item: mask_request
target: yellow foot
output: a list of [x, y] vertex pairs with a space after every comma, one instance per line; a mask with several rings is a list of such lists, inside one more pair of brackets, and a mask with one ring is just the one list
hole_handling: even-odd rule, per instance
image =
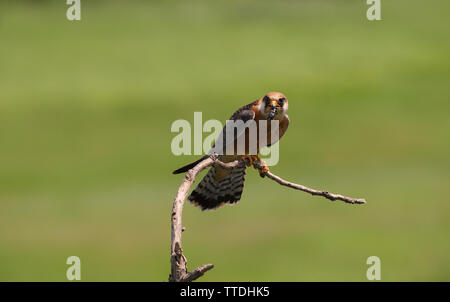
[[263, 177], [265, 176], [266, 172], [270, 171], [269, 170], [269, 169], [265, 164], [259, 171], [260, 176]]
[[259, 176], [263, 177], [266, 176], [266, 173], [269, 172], [269, 167], [266, 166], [266, 163], [262, 163], [265, 165], [260, 169], [259, 170]]
[[[246, 165], [249, 167], [253, 165], [254, 168], [259, 170], [260, 176], [263, 177], [265, 176], [266, 172], [270, 171], [269, 170], [269, 169], [266, 165], [265, 161], [261, 160], [259, 156], [260, 155], [245, 155], [241, 157], [243, 158], [242, 159], [246, 161]], [[258, 163], [258, 165], [255, 164]]]

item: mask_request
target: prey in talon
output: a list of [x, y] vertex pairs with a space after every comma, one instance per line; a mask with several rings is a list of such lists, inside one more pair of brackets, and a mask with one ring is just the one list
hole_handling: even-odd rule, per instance
[[[264, 177], [269, 169], [258, 155], [260, 149], [266, 146], [270, 146], [278, 142], [284, 135], [289, 125], [289, 118], [287, 114], [288, 106], [288, 101], [285, 95], [279, 92], [269, 92], [257, 100], [238, 109], [231, 117], [228, 122], [235, 125], [242, 125], [235, 128], [228, 128], [229, 123], [224, 127], [220, 136], [208, 154], [218, 153], [218, 160], [227, 163], [242, 159], [246, 160], [231, 169], [227, 169], [218, 165], [213, 165], [208, 172], [189, 196], [188, 200], [202, 209], [215, 209], [224, 204], [235, 204], [240, 200], [242, 195], [247, 167], [253, 166], [259, 170], [260, 176]], [[200, 159], [174, 171], [173, 174], [185, 173], [210, 155], [206, 155]], [[254, 125], [256, 131], [249, 130], [245, 125]], [[272, 130], [276, 130], [277, 136], [272, 139]], [[272, 125], [276, 125], [279, 129], [271, 129]], [[261, 128], [260, 124], [266, 124], [265, 128]], [[266, 139], [261, 139], [262, 132]], [[259, 123], [263, 120], [267, 123]]]

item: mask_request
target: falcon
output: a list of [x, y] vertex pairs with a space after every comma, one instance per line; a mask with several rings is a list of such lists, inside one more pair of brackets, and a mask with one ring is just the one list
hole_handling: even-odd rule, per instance
[[[245, 158], [249, 160], [242, 162], [232, 169], [226, 169], [218, 165], [213, 165], [198, 185], [191, 193], [188, 198], [190, 202], [198, 206], [203, 210], [211, 209], [215, 209], [225, 204], [235, 204], [240, 200], [243, 191], [247, 166], [251, 166], [253, 161], [261, 161], [258, 155], [260, 148], [274, 144], [284, 135], [289, 125], [289, 118], [287, 114], [288, 106], [288, 100], [281, 92], [270, 92], [259, 99], [238, 109], [231, 117], [230, 121], [240, 121], [246, 122], [252, 120], [256, 122], [257, 129], [256, 133], [260, 133], [259, 129], [260, 123], [258, 121], [267, 120], [267, 139], [261, 143], [258, 134], [256, 155], [249, 154], [249, 130], [245, 128], [245, 155], [238, 154], [236, 146], [238, 137], [244, 133], [233, 133], [234, 152], [228, 153], [221, 153], [218, 157], [219, 160], [226, 163]], [[193, 162], [174, 171], [173, 174], [185, 173], [210, 155], [206, 155], [195, 162]], [[271, 120], [278, 120], [278, 140], [271, 140]], [[222, 131], [221, 137], [226, 137], [226, 125]], [[269, 169], [265, 166], [261, 172], [261, 176]], [[213, 147], [213, 150], [218, 143], [220, 137]]]

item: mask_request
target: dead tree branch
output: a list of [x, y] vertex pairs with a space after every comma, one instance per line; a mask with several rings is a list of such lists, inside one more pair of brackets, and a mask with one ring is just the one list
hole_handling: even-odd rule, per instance
[[[197, 175], [203, 170], [212, 165], [218, 165], [229, 170], [240, 164], [242, 160], [226, 163], [221, 162], [216, 155], [212, 155], [202, 161], [187, 172], [178, 190], [174, 200], [171, 218], [171, 273], [169, 277], [169, 282], [188, 282], [193, 281], [202, 276], [204, 273], [213, 268], [213, 264], [207, 264], [196, 268], [192, 271], [188, 273], [187, 264], [187, 258], [183, 255], [182, 244], [182, 233], [185, 229], [182, 225], [182, 216], [183, 206], [190, 188], [194, 182]], [[252, 165], [261, 172], [261, 176], [266, 176], [281, 185], [306, 192], [310, 194], [324, 197], [332, 201], [339, 200], [352, 204], [362, 204], [366, 203], [365, 199], [353, 198], [318, 190], [312, 189], [302, 185], [289, 182], [268, 171], [263, 172], [264, 164], [256, 160]]]
[[[339, 200], [352, 204], [364, 204], [366, 203], [365, 199], [359, 198], [353, 198], [345, 196], [338, 194], [334, 194], [327, 191], [323, 191], [312, 189], [302, 185], [290, 182], [289, 182], [274, 174], [268, 171], [262, 174], [267, 177], [284, 186], [303, 191], [310, 194], [324, 197], [332, 201]], [[259, 162], [253, 162], [254, 167], [261, 171], [264, 166]]]
[[201, 162], [187, 172], [179, 188], [174, 201], [171, 218], [171, 232], [172, 236], [171, 243], [171, 273], [169, 277], [169, 281], [174, 282], [190, 282], [200, 277], [207, 271], [213, 268], [212, 264], [203, 265], [190, 272], [187, 269], [187, 260], [182, 251], [182, 233], [184, 229], [182, 225], [182, 214], [183, 206], [190, 188], [195, 180], [196, 176], [204, 169], [214, 164], [217, 164], [225, 168], [231, 169], [239, 164], [239, 161], [228, 163], [224, 163], [217, 160], [217, 156], [212, 155]]

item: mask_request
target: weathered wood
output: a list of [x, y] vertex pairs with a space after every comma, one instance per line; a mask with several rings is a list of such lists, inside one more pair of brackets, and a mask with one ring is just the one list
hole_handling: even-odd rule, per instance
[[[182, 246], [182, 232], [186, 230], [182, 225], [182, 216], [183, 206], [190, 188], [194, 182], [197, 175], [203, 170], [214, 164], [230, 170], [241, 163], [244, 159], [228, 163], [224, 163], [218, 160], [217, 155], [212, 155], [199, 163], [187, 172], [178, 190], [174, 200], [171, 218], [171, 273], [169, 277], [169, 282], [191, 282], [202, 276], [206, 272], [214, 267], [212, 264], [208, 264], [200, 266], [188, 273], [187, 260], [183, 253]], [[326, 191], [315, 190], [302, 185], [289, 182], [266, 170], [264, 164], [259, 161], [253, 161], [252, 163], [255, 168], [259, 170], [261, 175], [273, 180], [281, 185], [306, 192], [313, 195], [321, 196], [333, 201], [340, 200], [352, 204], [362, 204], [366, 203], [365, 199], [357, 198], [353, 198], [337, 194], [330, 193]]]

